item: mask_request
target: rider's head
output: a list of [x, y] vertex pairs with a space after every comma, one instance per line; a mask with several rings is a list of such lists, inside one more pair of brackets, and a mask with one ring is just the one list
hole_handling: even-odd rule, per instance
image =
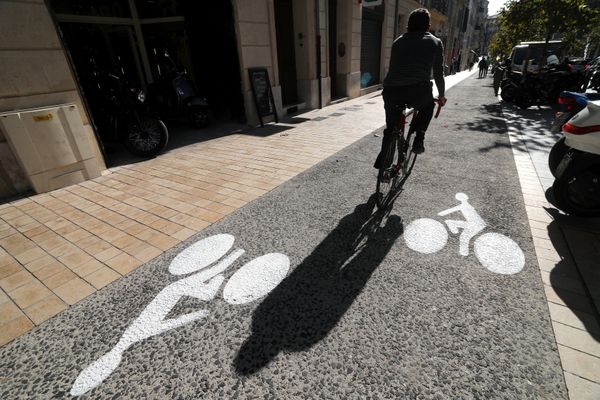
[[430, 22], [430, 14], [427, 9], [423, 8], [419, 8], [411, 12], [408, 19], [407, 32], [425, 32], [429, 31], [431, 27]]

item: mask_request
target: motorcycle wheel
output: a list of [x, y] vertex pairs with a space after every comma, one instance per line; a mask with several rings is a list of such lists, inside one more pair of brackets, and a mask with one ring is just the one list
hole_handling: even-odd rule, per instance
[[561, 161], [570, 148], [565, 144], [565, 138], [563, 137], [553, 146], [551, 150], [549, 155], [548, 162], [549, 168], [553, 176], [556, 177], [556, 170]]
[[533, 103], [530, 97], [522, 94], [522, 95], [517, 96], [515, 99], [515, 103], [518, 107], [523, 109], [524, 110], [530, 107]]
[[160, 119], [149, 117], [140, 119], [140, 123], [132, 122], [127, 126], [125, 137], [125, 146], [131, 153], [137, 156], [146, 158], [153, 157], [160, 153], [166, 147], [168, 140], [168, 131], [164, 123]]
[[508, 85], [502, 88], [500, 94], [502, 99], [507, 102], [512, 102], [515, 100], [516, 90], [513, 86]]
[[571, 215], [585, 217], [593, 217], [600, 216], [600, 165], [597, 164], [575, 174], [567, 170], [563, 176], [554, 182], [553, 189], [556, 205], [563, 211]]
[[190, 121], [193, 127], [201, 129], [207, 127], [210, 122], [210, 116], [208, 108], [204, 107], [200, 107], [196, 106], [191, 108], [190, 113]]

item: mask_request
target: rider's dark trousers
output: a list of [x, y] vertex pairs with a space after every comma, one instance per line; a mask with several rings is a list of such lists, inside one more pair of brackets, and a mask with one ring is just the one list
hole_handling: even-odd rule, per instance
[[435, 105], [432, 93], [432, 82], [424, 82], [418, 84], [407, 86], [389, 87], [385, 87], [382, 93], [386, 115], [386, 126], [384, 133], [381, 150], [374, 164], [374, 168], [386, 168], [390, 165], [381, 165], [384, 151], [387, 147], [392, 138], [391, 134], [398, 123], [405, 107], [411, 107], [418, 111], [416, 116], [412, 120], [411, 125], [411, 129], [422, 134], [426, 131], [432, 118]]

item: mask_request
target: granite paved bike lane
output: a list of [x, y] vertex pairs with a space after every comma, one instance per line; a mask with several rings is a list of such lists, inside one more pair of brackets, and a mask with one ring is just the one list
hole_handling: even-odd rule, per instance
[[[433, 122], [426, 140], [426, 153], [420, 157], [404, 189], [388, 215], [373, 214], [375, 173], [371, 166], [380, 142], [380, 131], [371, 134], [229, 216], [0, 349], [0, 398], [67, 398], [82, 369], [112, 350], [126, 330], [131, 343], [112, 373], [105, 368], [84, 376], [76, 388], [87, 398], [409, 398], [421, 399], [470, 398], [566, 398], [566, 390], [504, 120], [494, 117], [494, 98], [472, 77], [449, 91], [450, 100], [440, 119]], [[475, 256], [472, 238], [467, 256], [459, 255], [459, 235], [449, 234], [445, 247], [438, 236], [429, 239], [443, 249], [428, 255], [408, 248], [404, 233], [416, 219], [462, 219], [461, 215], [437, 216], [439, 212], [456, 206], [458, 192], [467, 194], [471, 205], [487, 225], [481, 233], [498, 232], [515, 241], [524, 254], [524, 268], [518, 273], [505, 275], [488, 271]], [[148, 322], [174, 318], [201, 310], [209, 312], [195, 321], [138, 341], [161, 326]], [[232, 263], [199, 269], [229, 250], [231, 238], [236, 240], [228, 254], [241, 255]], [[205, 284], [167, 285], [194, 275], [194, 271], [207, 272]], [[248, 303], [239, 304], [277, 283], [286, 271], [284, 259], [289, 259], [289, 273], [267, 296]], [[173, 261], [185, 248], [199, 240], [222, 234], [195, 253], [189, 251]], [[225, 269], [223, 284], [214, 268]], [[100, 372], [107, 376], [98, 385]]]

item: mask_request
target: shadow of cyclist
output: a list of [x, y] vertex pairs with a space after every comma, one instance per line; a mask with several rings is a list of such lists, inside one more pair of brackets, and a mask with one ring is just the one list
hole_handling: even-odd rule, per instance
[[337, 226], [315, 249], [258, 307], [253, 315], [252, 334], [241, 347], [234, 362], [236, 370], [243, 375], [250, 375], [265, 367], [282, 350], [299, 352], [308, 349], [326, 337], [358, 296], [374, 271], [380, 264], [403, 231], [402, 219], [397, 216], [387, 216], [390, 209], [373, 213], [375, 197], [371, 196], [368, 202], [357, 206], [353, 212], [340, 220]]

